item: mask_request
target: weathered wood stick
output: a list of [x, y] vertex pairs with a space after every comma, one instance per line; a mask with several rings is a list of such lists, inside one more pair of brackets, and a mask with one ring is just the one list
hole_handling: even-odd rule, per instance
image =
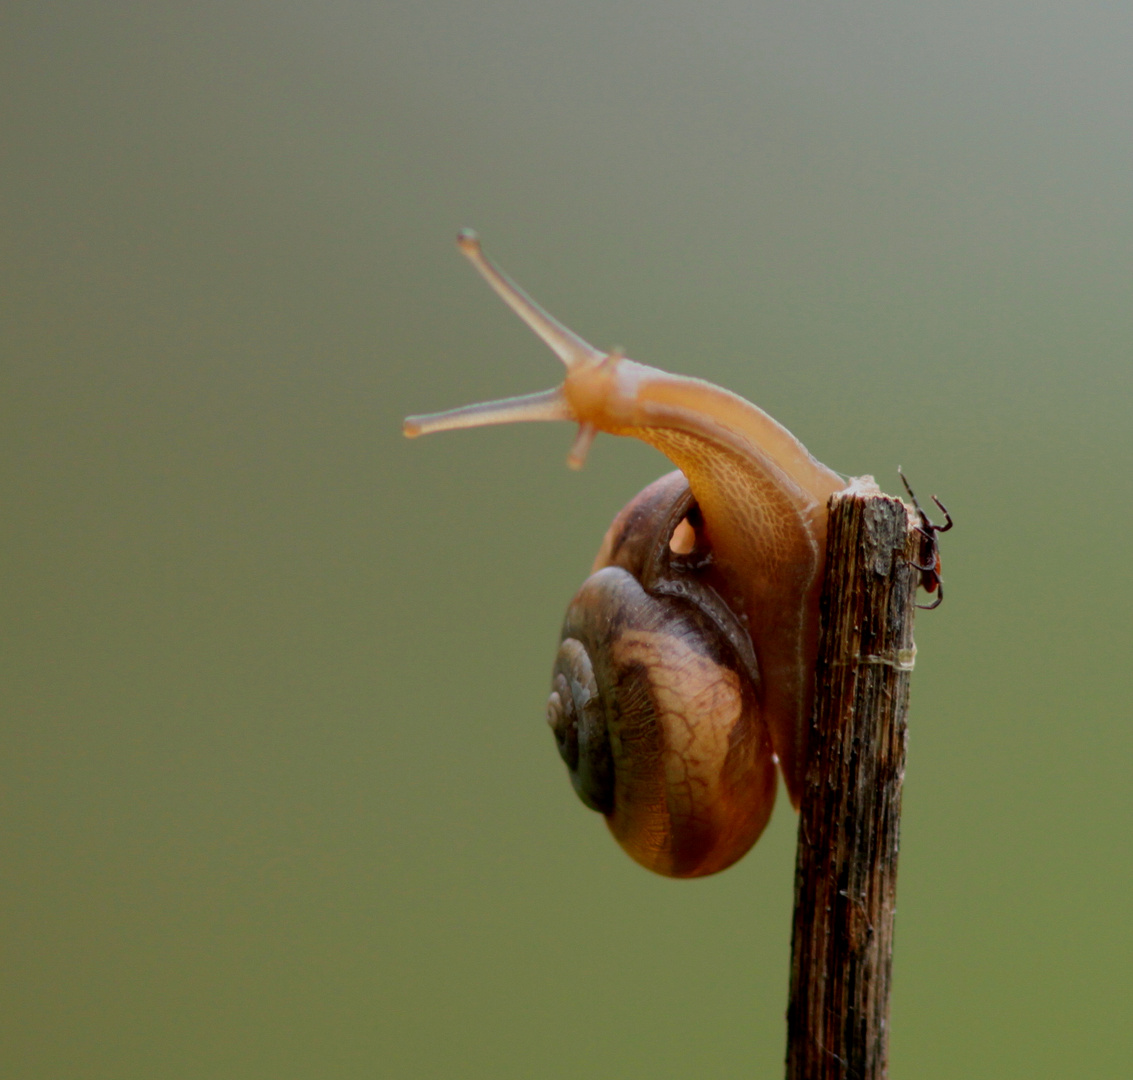
[[918, 518], [897, 498], [850, 491], [831, 496], [815, 711], [809, 729], [808, 768], [799, 821], [788, 1033], [787, 1080], [879, 1080], [887, 1075], [888, 1023], [902, 785], [906, 752], [906, 713], [914, 658], [913, 621], [919, 572], [915, 568], [923, 536], [915, 530]]

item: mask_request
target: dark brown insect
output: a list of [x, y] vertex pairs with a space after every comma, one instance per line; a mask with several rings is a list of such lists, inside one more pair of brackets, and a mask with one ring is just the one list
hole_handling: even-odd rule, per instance
[[941, 558], [937, 535], [950, 530], [953, 526], [953, 521], [947, 509], [934, 494], [931, 499], [945, 516], [945, 522], [942, 526], [933, 523], [921, 505], [903, 472], [898, 467], [898, 472], [920, 519], [920, 525], [916, 528], [921, 537], [920, 561], [911, 564], [921, 573], [921, 585], [927, 593], [937, 592], [936, 600], [929, 604], [917, 604], [920, 609], [931, 610], [939, 606], [943, 599], [943, 587], [941, 573]]

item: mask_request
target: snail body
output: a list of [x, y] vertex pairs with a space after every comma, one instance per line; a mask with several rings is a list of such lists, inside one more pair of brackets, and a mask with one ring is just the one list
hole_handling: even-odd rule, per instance
[[609, 527], [589, 577], [568, 608], [552, 679], [547, 718], [576, 790], [586, 804], [603, 813], [617, 841], [640, 863], [667, 876], [692, 877], [720, 871], [747, 852], [763, 830], [774, 803], [777, 761], [793, 805], [801, 798], [826, 537], [826, 501], [847, 481], [814, 459], [793, 435], [756, 405], [703, 380], [673, 375], [594, 348], [550, 317], [484, 257], [474, 233], [459, 236], [459, 247], [509, 306], [556, 352], [567, 368], [564, 383], [550, 391], [406, 420], [405, 434], [532, 420], [571, 420], [580, 426], [567, 463], [580, 468], [596, 432], [636, 437], [660, 449], [679, 469], [653, 483], [628, 504]]

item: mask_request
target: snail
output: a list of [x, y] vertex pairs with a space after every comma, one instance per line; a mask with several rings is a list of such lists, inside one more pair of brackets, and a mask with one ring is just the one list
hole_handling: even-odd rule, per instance
[[660, 449], [678, 468], [647, 487], [618, 514], [603, 540], [590, 575], [567, 608], [546, 715], [575, 790], [586, 805], [603, 814], [616, 840], [638, 863], [667, 876], [689, 878], [724, 870], [750, 850], [771, 817], [779, 766], [792, 805], [798, 806], [803, 784], [826, 538], [826, 500], [849, 482], [819, 462], [776, 420], [739, 396], [699, 379], [674, 375], [629, 360], [619, 351], [602, 353], [551, 317], [484, 256], [475, 232], [464, 230], [457, 245], [498, 294], [558, 356], [567, 369], [564, 382], [553, 390], [406, 419], [405, 435], [521, 421], [568, 420], [579, 426], [567, 463], [579, 469], [597, 432], [636, 437]]

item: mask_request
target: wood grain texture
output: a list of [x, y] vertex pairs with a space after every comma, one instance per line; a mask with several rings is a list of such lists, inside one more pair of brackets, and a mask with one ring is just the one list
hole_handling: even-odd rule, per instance
[[913, 624], [918, 573], [910, 564], [921, 546], [910, 511], [898, 498], [850, 491], [831, 496], [815, 709], [808, 736], [808, 766], [800, 811], [788, 1028], [787, 1080], [876, 1080], [887, 1075], [888, 1023], [902, 786], [906, 753], [906, 715], [914, 653]]

